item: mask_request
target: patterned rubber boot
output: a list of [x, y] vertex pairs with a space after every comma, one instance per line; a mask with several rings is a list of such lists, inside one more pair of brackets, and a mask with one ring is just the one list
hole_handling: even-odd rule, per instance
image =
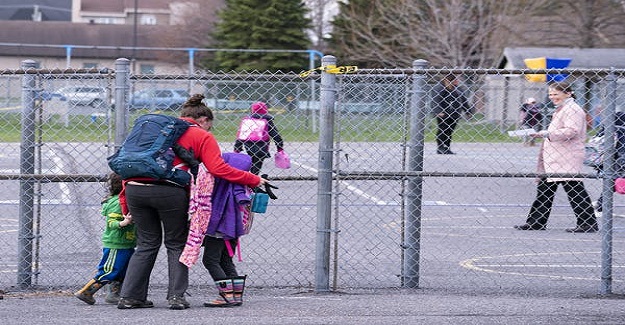
[[230, 307], [234, 306], [234, 298], [233, 283], [232, 279], [226, 279], [224, 280], [215, 281], [216, 286], [219, 292], [220, 297], [205, 303], [204, 304], [205, 307]]
[[246, 278], [247, 276], [245, 275], [243, 276], [239, 276], [232, 278], [233, 284], [233, 299], [234, 297], [233, 305], [236, 306], [241, 306], [243, 303], [243, 296], [245, 285]]

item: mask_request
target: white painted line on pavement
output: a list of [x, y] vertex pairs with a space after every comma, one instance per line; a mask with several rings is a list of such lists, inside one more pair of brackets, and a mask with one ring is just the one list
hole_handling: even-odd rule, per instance
[[[59, 156], [55, 154], [53, 149], [47, 152], [48, 157], [53, 161], [53, 165], [52, 172], [54, 174], [63, 174], [63, 165], [64, 167], [63, 161]], [[59, 182], [59, 187], [61, 191], [61, 202], [65, 204], [72, 204], [70, 193], [70, 189], [67, 183]]]
[[[377, 205], [389, 205], [389, 203], [365, 192], [345, 181], [340, 181], [341, 184], [345, 185], [346, 189], [364, 198], [373, 202]], [[298, 162], [291, 161], [291, 163], [296, 165], [304, 169], [317, 173], [318, 170], [310, 166], [305, 165], [297, 163]]]
[[[492, 256], [485, 256], [468, 259], [460, 262], [459, 264], [463, 267], [471, 270], [489, 273], [513, 275], [532, 277], [538, 277], [556, 279], [560, 279], [594, 281], [599, 281], [600, 279], [595, 277], [591, 278], [585, 277], [571, 276], [540, 274], [518, 271], [504, 271], [493, 269], [496, 267], [506, 267], [495, 264], [479, 264], [480, 261], [485, 260], [490, 260], [498, 258], [507, 259], [518, 257], [519, 258], [524, 258], [530, 256], [538, 257], [539, 256], [569, 255], [584, 254], [600, 254], [600, 252], [550, 252], [546, 253], [538, 253], [516, 254]], [[565, 267], [583, 267], [578, 265], [559, 263], [556, 260], [547, 265], [546, 265], [541, 268], [551, 268], [555, 269]], [[519, 263], [514, 267], [522, 268], [525, 266]], [[536, 267], [536, 264], [531, 264], [527, 267]], [[594, 265], [584, 266], [587, 267], [598, 267]], [[613, 281], [622, 282], [615, 280]]]

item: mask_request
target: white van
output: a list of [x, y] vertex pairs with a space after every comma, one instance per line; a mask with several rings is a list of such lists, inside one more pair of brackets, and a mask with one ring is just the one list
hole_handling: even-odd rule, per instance
[[71, 105], [78, 106], [89, 106], [97, 108], [104, 104], [109, 102], [108, 98], [107, 89], [103, 87], [79, 86], [71, 86], [69, 87], [65, 87], [58, 90], [57, 93], [61, 94]]

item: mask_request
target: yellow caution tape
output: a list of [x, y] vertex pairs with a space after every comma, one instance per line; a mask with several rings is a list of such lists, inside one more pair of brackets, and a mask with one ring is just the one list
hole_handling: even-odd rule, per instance
[[328, 65], [324, 67], [324, 66], [313, 69], [300, 73], [299, 76], [303, 78], [308, 76], [317, 70], [327, 72], [325, 73], [340, 74], [353, 73], [357, 71], [359, 67], [355, 66], [340, 66], [338, 67], [334, 65]]

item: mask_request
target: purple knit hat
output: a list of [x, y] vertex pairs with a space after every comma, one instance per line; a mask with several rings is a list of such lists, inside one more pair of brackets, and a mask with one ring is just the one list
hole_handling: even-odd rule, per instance
[[251, 105], [251, 111], [252, 113], [261, 114], [267, 114], [268, 112], [267, 105], [263, 102], [256, 102]]

